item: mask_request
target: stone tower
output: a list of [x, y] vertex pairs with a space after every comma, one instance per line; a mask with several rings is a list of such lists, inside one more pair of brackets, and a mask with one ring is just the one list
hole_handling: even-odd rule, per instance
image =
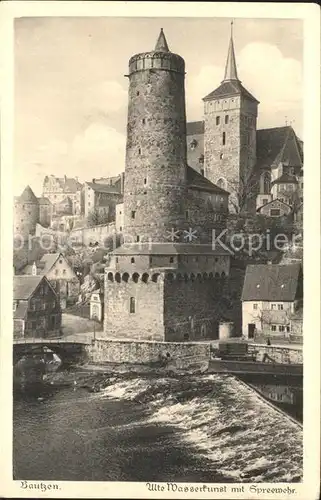
[[39, 221], [39, 205], [38, 200], [29, 185], [28, 185], [19, 197], [15, 199], [14, 206], [14, 234], [22, 236], [26, 240], [29, 235], [35, 235], [36, 225]]
[[147, 241], [151, 240], [155, 242], [166, 241], [167, 231], [173, 228], [181, 228], [185, 223], [184, 201], [186, 193], [186, 124], [184, 79], [185, 81], [185, 64], [183, 58], [169, 51], [163, 31], [161, 29], [154, 51], [136, 54], [129, 60], [129, 92], [124, 201], [124, 216], [125, 238], [129, 242]]
[[245, 89], [238, 78], [233, 39], [232, 24], [231, 25], [231, 34], [225, 70], [224, 78], [219, 87], [203, 98], [204, 104], [204, 119], [205, 123], [204, 140], [205, 176], [214, 183], [230, 192], [230, 211], [238, 211], [245, 208], [245, 203], [252, 191], [256, 191], [251, 176], [256, 160], [256, 126], [258, 107], [259, 102]]
[[[205, 231], [204, 240], [196, 239], [209, 222], [212, 230], [215, 225], [215, 217], [227, 213], [228, 193], [214, 185], [186, 164], [186, 130], [184, 85], [185, 71], [184, 59], [170, 52], [162, 29], [154, 51], [134, 55], [129, 61], [129, 99], [124, 198], [124, 243], [112, 252], [108, 266], [105, 270], [104, 295], [104, 336], [110, 340], [180, 342], [216, 337], [219, 309], [215, 298], [221, 296], [224, 282], [229, 273], [230, 255], [224, 248], [213, 247], [209, 238], [213, 233]], [[131, 350], [133, 356], [146, 348], [136, 344]]]

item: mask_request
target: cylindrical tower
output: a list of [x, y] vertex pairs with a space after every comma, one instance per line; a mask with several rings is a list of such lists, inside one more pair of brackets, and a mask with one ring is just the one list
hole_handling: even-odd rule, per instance
[[39, 203], [30, 186], [27, 186], [19, 198], [15, 200], [14, 207], [14, 234], [20, 234], [24, 239], [28, 239], [28, 235], [35, 235], [36, 225], [39, 220]]
[[185, 210], [184, 203], [186, 191], [186, 124], [185, 101], [185, 63], [182, 57], [170, 52], [162, 29], [154, 51], [134, 55], [129, 62], [129, 94], [124, 198], [124, 235], [128, 242], [146, 242], [150, 239], [156, 242], [168, 241], [170, 231], [185, 227]]

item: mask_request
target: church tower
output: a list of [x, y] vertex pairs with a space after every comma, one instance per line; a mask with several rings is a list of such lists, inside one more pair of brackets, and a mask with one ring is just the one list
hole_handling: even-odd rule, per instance
[[124, 196], [124, 224], [127, 241], [133, 243], [151, 240], [155, 242], [166, 241], [167, 232], [173, 228], [181, 228], [186, 224], [183, 205], [186, 194], [186, 124], [184, 79], [185, 81], [185, 64], [183, 58], [176, 54], [170, 52], [163, 30], [161, 30], [154, 51], [136, 54], [129, 60], [129, 89], [125, 177]]
[[256, 127], [258, 107], [259, 102], [244, 88], [238, 77], [233, 38], [232, 23], [231, 24], [231, 34], [223, 82], [219, 87], [203, 98], [204, 104], [204, 120], [205, 124], [204, 139], [205, 175], [210, 181], [227, 190], [230, 194], [229, 207], [232, 212], [242, 210], [251, 193], [252, 171], [256, 161]]

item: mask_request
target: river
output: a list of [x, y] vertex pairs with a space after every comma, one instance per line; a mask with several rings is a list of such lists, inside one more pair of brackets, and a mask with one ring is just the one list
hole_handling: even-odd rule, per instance
[[165, 377], [151, 375], [105, 376], [101, 392], [91, 393], [79, 383], [79, 374], [68, 374], [77, 382], [66, 386], [52, 384], [35, 392], [16, 392], [14, 396], [13, 429], [13, 466], [15, 479], [83, 481], [118, 481], [253, 482], [296, 482], [302, 480], [302, 429], [289, 419], [269, 406], [252, 391], [232, 377], [223, 375], [192, 375]]

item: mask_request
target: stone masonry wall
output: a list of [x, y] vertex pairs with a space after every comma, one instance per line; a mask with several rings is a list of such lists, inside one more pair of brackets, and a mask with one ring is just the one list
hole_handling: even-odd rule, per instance
[[262, 361], [265, 353], [277, 363], [292, 364], [303, 364], [303, 353], [302, 349], [298, 348], [290, 347], [270, 346], [258, 344], [249, 344], [249, 352], [258, 352], [257, 359], [258, 361]]
[[217, 305], [217, 297], [222, 289], [224, 280], [215, 278], [209, 279], [199, 275], [192, 279], [178, 278], [171, 280], [167, 278], [165, 281], [164, 296], [164, 311], [165, 339], [168, 341], [178, 341], [214, 339], [218, 338], [218, 324], [220, 317], [220, 311]]
[[[124, 209], [124, 221], [125, 233], [131, 236], [143, 238], [147, 234], [155, 241], [166, 241], [167, 231], [174, 227], [187, 228], [188, 224], [185, 219], [186, 169], [186, 128], [184, 76], [184, 61], [180, 57], [173, 54], [166, 54], [163, 69], [159, 68], [163, 54], [154, 59], [152, 69], [149, 54], [139, 57], [140, 71], [133, 71], [130, 75], [125, 176]], [[170, 70], [171, 64], [179, 70]], [[130, 68], [135, 69], [131, 61]]]
[[[134, 281], [135, 275], [131, 276], [125, 281], [124, 277], [117, 273], [111, 282], [109, 278], [112, 273], [105, 275], [105, 292], [104, 337], [111, 338], [144, 340], [164, 340], [163, 309], [164, 305], [163, 290], [163, 282], [159, 277], [157, 281], [148, 280], [148, 282], [142, 281], [144, 276], [137, 278], [137, 282]], [[130, 303], [132, 297], [135, 302], [135, 313], [130, 313]]]
[[[214, 183], [217, 184], [220, 178], [226, 181], [225, 189], [231, 193], [233, 199], [235, 200], [235, 194], [242, 185], [247, 180], [249, 173], [255, 164], [256, 148], [256, 120], [257, 108], [255, 104], [245, 101], [241, 96], [233, 96], [233, 97], [205, 102], [205, 133], [204, 138], [205, 172], [206, 177]], [[223, 132], [226, 134], [225, 139], [225, 146], [223, 143]], [[218, 125], [215, 123], [218, 116], [220, 120]], [[224, 123], [226, 115], [228, 118], [228, 123]]]
[[210, 347], [209, 343], [184, 343], [152, 342], [143, 342], [107, 340], [98, 339], [92, 346], [88, 346], [87, 349], [92, 362], [99, 363], [106, 363], [110, 362], [119, 363], [133, 363], [142, 364], [159, 361], [160, 356], [165, 357], [170, 353], [170, 359], [189, 357], [203, 357], [209, 359], [210, 355]]

